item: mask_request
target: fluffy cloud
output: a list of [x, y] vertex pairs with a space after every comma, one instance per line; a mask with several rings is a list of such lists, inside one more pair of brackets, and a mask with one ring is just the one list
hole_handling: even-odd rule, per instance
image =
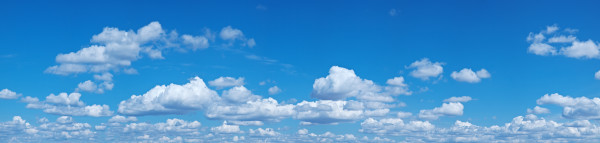
[[[111, 70], [118, 70], [122, 67], [127, 67], [131, 65], [131, 62], [138, 59], [143, 51], [157, 51], [151, 47], [147, 47], [141, 46], [150, 42], [158, 40], [165, 34], [159, 22], [151, 22], [151, 23], [139, 29], [135, 32], [131, 30], [128, 31], [120, 30], [116, 28], [107, 27], [99, 34], [93, 36], [91, 41], [97, 44], [82, 49], [76, 52], [72, 52], [65, 54], [58, 54], [55, 61], [60, 64], [58, 65], [50, 67], [45, 72], [50, 73], [63, 75], [74, 74], [84, 72], [107, 72]], [[148, 54], [152, 58], [162, 58], [162, 54], [154, 55]]]
[[220, 89], [225, 87], [240, 86], [244, 85], [244, 78], [242, 77], [236, 78], [238, 79], [231, 77], [220, 77], [212, 81], [210, 81], [208, 82], [210, 86], [212, 86], [216, 87]]
[[207, 38], [203, 36], [198, 36], [186, 35], [182, 35], [183, 43], [186, 44], [190, 45], [190, 47], [194, 50], [201, 49], [205, 49], [209, 47], [209, 43]]
[[397, 95], [401, 94], [410, 95], [411, 93], [408, 89], [402, 77], [398, 77], [388, 80], [389, 86], [383, 87], [376, 85], [372, 80], [362, 79], [355, 74], [354, 70], [352, 70], [336, 66], [330, 68], [328, 76], [316, 79], [313, 85], [313, 90], [310, 96], [322, 100], [343, 100], [347, 98], [354, 97], [359, 100], [364, 101], [390, 102], [395, 100], [389, 95]]
[[[600, 45], [596, 42], [590, 39], [586, 41], [579, 40], [576, 36], [570, 34], [574, 33], [572, 29], [566, 28], [563, 32], [559, 32], [560, 28], [555, 25], [551, 26], [547, 26], [547, 29], [543, 30], [538, 33], [530, 33], [526, 40], [531, 43], [528, 49], [529, 52], [538, 55], [546, 56], [547, 55], [562, 55], [567, 57], [576, 58], [600, 58]], [[552, 36], [551, 38], [546, 38], [546, 36]], [[554, 47], [562, 47], [559, 49]]]
[[221, 100], [217, 93], [207, 87], [203, 80], [198, 77], [193, 77], [188, 84], [180, 85], [175, 84], [165, 85], [160, 85], [153, 88], [144, 94], [142, 95], [132, 95], [130, 99], [120, 102], [118, 111], [122, 114], [129, 115], [139, 115], [162, 114], [179, 114], [206, 108], [214, 102]]
[[341, 100], [345, 99], [349, 97], [366, 96], [378, 94], [376, 93], [381, 90], [381, 89], [370, 80], [362, 79], [355, 74], [353, 70], [351, 70], [336, 66], [332, 66], [329, 71], [329, 75], [327, 77], [323, 77], [316, 79], [313, 85], [313, 90], [310, 97], [326, 100]]
[[392, 95], [410, 95], [413, 93], [408, 89], [408, 85], [405, 82], [404, 77], [395, 77], [391, 79], [388, 79], [386, 83], [389, 85], [384, 88], [386, 92]]
[[412, 121], [405, 124], [403, 120], [398, 118], [387, 118], [379, 120], [376, 120], [372, 118], [368, 118], [360, 124], [362, 128], [358, 131], [366, 133], [383, 134], [403, 135], [430, 131], [435, 129], [435, 126], [427, 121]]
[[468, 68], [464, 68], [458, 72], [454, 71], [451, 73], [451, 77], [456, 80], [459, 81], [463, 82], [476, 83], [481, 81], [481, 79], [486, 78], [490, 78], [491, 76], [489, 72], [487, 70], [483, 69], [479, 70], [480, 71], [475, 72]]
[[93, 76], [96, 81], [101, 83], [99, 83], [97, 84], [96, 82], [89, 80], [83, 82], [78, 84], [76, 91], [80, 91], [93, 92], [102, 94], [106, 90], [112, 90], [112, 89], [114, 86], [113, 82], [112, 84], [112, 79], [113, 75], [110, 73], [103, 73], [101, 74], [97, 74]]
[[41, 109], [47, 113], [59, 115], [80, 116], [91, 116], [95, 117], [106, 116], [110, 116], [114, 113], [110, 109], [108, 105], [87, 105], [82, 101], [78, 100], [82, 95], [78, 93], [73, 93], [69, 94], [65, 93], [61, 93], [57, 95], [51, 94], [47, 96], [45, 101], [41, 101], [37, 98], [28, 96], [22, 99], [21, 101], [28, 103], [26, 108], [37, 109]]
[[404, 112], [400, 111], [396, 114], [398, 118], [407, 118], [412, 116], [412, 113], [408, 112]]
[[464, 102], [462, 103], [470, 101], [473, 99], [469, 96], [463, 96], [459, 97], [453, 97], [443, 100], [443, 102]]
[[135, 117], [128, 117], [117, 115], [112, 117], [107, 121], [112, 122], [122, 123], [129, 122], [133, 122], [137, 121], [137, 118]]
[[275, 131], [271, 128], [269, 128], [261, 129], [263, 128], [259, 128], [254, 130], [253, 129], [249, 129], [249, 134], [252, 136], [277, 136], [281, 133], [279, 133]]
[[17, 94], [17, 93], [12, 91], [8, 89], [2, 89], [0, 92], [0, 99], [16, 99], [21, 96], [23, 95], [21, 94]]
[[314, 124], [334, 124], [340, 122], [348, 122], [355, 121], [362, 118], [364, 113], [362, 109], [363, 105], [359, 102], [343, 101], [319, 100], [319, 101], [312, 102], [304, 101], [296, 105], [295, 109], [297, 113], [294, 118], [303, 122], [301, 123], [307, 125]]
[[[131, 67], [132, 63], [144, 57], [155, 59], [164, 59], [162, 52], [167, 49], [172, 48], [176, 48], [184, 50], [185, 48], [195, 50], [209, 48], [209, 39], [212, 35], [208, 29], [207, 34], [198, 36], [184, 34], [180, 37], [175, 31], [171, 31], [168, 35], [159, 22], [152, 22], [147, 25], [142, 27], [137, 30], [121, 30], [117, 28], [109, 27], [104, 28], [102, 32], [92, 37], [91, 42], [92, 45], [81, 49], [77, 51], [57, 55], [55, 60], [57, 64], [46, 69], [46, 73], [62, 75], [67, 75], [83, 73], [102, 73], [102, 75], [94, 75], [95, 81], [88, 80], [80, 83], [76, 91], [81, 91], [102, 93], [106, 90], [111, 90], [113, 86], [111, 73], [118, 72], [122, 72], [128, 74], [134, 74], [138, 71]], [[230, 39], [231, 41], [240, 40], [244, 41], [242, 45], [252, 47], [256, 45], [254, 39], [244, 37], [240, 30], [229, 27], [225, 27], [221, 33], [222, 38]]]
[[279, 87], [275, 86], [272, 87], [268, 89], [268, 93], [271, 95], [277, 94], [281, 92], [281, 89]]
[[241, 30], [233, 28], [230, 26], [226, 26], [228, 27], [224, 27], [220, 32], [219, 35], [221, 39], [226, 40], [231, 42], [230, 45], [234, 43], [233, 42], [237, 40], [242, 41], [242, 46], [254, 47], [256, 44], [255, 40], [252, 38], [246, 38]]
[[501, 126], [495, 125], [488, 127], [477, 126], [470, 123], [457, 120], [454, 125], [448, 128], [437, 128], [426, 121], [412, 121], [409, 123], [404, 123], [403, 120], [395, 118], [387, 118], [379, 120], [372, 119], [368, 119], [361, 123], [361, 132], [382, 135], [403, 136], [405, 142], [558, 142], [589, 142], [592, 140], [597, 141], [599, 129], [597, 125], [593, 124], [586, 120], [578, 120], [570, 122], [560, 123], [535, 116], [530, 114], [526, 116], [521, 116], [515, 117], [512, 121]]
[[410, 75], [414, 77], [419, 78], [423, 80], [428, 80], [428, 79], [433, 77], [434, 78], [440, 76], [443, 72], [443, 66], [442, 68], [443, 63], [438, 62], [432, 63], [428, 58], [424, 58], [422, 59], [414, 62], [406, 68], [410, 69], [414, 69], [414, 70], [410, 72]]
[[439, 118], [441, 116], [459, 116], [463, 115], [463, 111], [464, 107], [460, 102], [450, 102], [448, 103], [443, 103], [441, 107], [437, 107], [433, 109], [429, 110], [421, 110], [420, 109], [419, 118], [424, 119], [431, 120], [435, 120]]
[[277, 122], [285, 118], [290, 117], [294, 114], [294, 105], [285, 105], [279, 104], [276, 100], [271, 98], [265, 99], [256, 99], [247, 101], [243, 103], [218, 103], [209, 107], [205, 112], [206, 116], [210, 119], [222, 119], [238, 121], [261, 121]]
[[213, 127], [212, 126], [211, 131], [214, 133], [221, 134], [226, 133], [224, 134], [235, 133], [242, 133], [244, 132], [240, 130], [239, 126], [235, 125], [228, 125], [226, 121], [225, 120], [221, 126]]
[[529, 109], [528, 107], [527, 112], [527, 113], [532, 114], [545, 114], [550, 113], [550, 110], [549, 109], [537, 106], [536, 105], [533, 109]]
[[574, 119], [600, 119], [600, 98], [595, 97], [595, 98], [590, 99], [586, 97], [579, 97], [575, 98], [568, 96], [563, 96], [557, 93], [548, 95], [548, 93], [537, 100], [537, 104], [541, 105], [548, 104], [552, 104], [557, 105], [563, 107], [563, 111], [562, 116], [567, 118]]

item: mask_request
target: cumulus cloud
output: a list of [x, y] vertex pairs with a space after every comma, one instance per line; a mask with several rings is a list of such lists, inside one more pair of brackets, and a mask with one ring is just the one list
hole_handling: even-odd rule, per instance
[[550, 104], [557, 105], [563, 107], [563, 111], [562, 116], [566, 118], [575, 119], [600, 119], [600, 98], [595, 97], [591, 99], [584, 97], [579, 97], [575, 98], [568, 96], [563, 96], [557, 93], [552, 94], [547, 94], [543, 96], [537, 100], [537, 104], [542, 105], [546, 104]]
[[451, 73], [451, 77], [456, 80], [458, 81], [472, 83], [476, 83], [481, 81], [481, 79], [488, 78], [492, 77], [491, 76], [489, 72], [487, 70], [483, 69], [479, 70], [480, 71], [475, 72], [469, 68], [464, 68], [458, 72], [454, 71]]
[[193, 50], [204, 49], [208, 48], [209, 47], [209, 43], [207, 38], [203, 36], [198, 36], [186, 35], [182, 35], [183, 43], [186, 44], [190, 45], [190, 46]]
[[281, 89], [277, 86], [272, 86], [274, 87], [270, 87], [268, 90], [268, 93], [271, 95], [277, 94], [281, 92]]
[[228, 125], [226, 121], [225, 120], [221, 126], [213, 127], [211, 129], [212, 132], [217, 134], [221, 134], [226, 133], [224, 134], [237, 133], [242, 133], [244, 132], [240, 130], [239, 126], [235, 125]]
[[443, 102], [464, 102], [462, 103], [470, 101], [473, 99], [469, 96], [462, 96], [460, 97], [453, 97], [446, 99], [443, 100]]
[[313, 85], [313, 90], [310, 97], [326, 100], [341, 100], [345, 99], [349, 97], [364, 96], [373, 95], [381, 89], [370, 80], [362, 79], [355, 74], [353, 70], [351, 70], [336, 66], [330, 68], [329, 74], [327, 77], [323, 77], [316, 79]]
[[[93, 36], [91, 41], [96, 44], [82, 49], [76, 52], [72, 52], [65, 54], [60, 54], [56, 56], [56, 61], [59, 65], [49, 67], [45, 72], [55, 74], [66, 75], [87, 72], [92, 72], [96, 73], [107, 72], [111, 70], [119, 70], [119, 68], [130, 66], [132, 61], [137, 60], [142, 52], [146, 49], [146, 51], [156, 51], [155, 47], [149, 47], [141, 46], [150, 42], [158, 40], [165, 34], [159, 22], [151, 22], [151, 23], [139, 29], [135, 32], [131, 30], [127, 31], [117, 29], [117, 28], [106, 27], [100, 34]], [[159, 55], [151, 55], [150, 58], [162, 58], [162, 55], [158, 54]]]
[[[572, 35], [574, 33], [573, 30], [568, 28], [563, 31], [565, 32], [559, 32], [560, 28], [556, 25], [552, 25], [543, 30], [538, 33], [531, 32], [527, 38], [527, 42], [531, 43], [528, 49], [528, 52], [538, 55], [546, 56], [549, 55], [562, 55], [567, 57], [588, 59], [593, 58], [600, 58], [600, 45], [596, 42], [590, 39], [586, 40], [579, 40], [576, 36]], [[547, 39], [546, 36], [553, 36]]]
[[376, 85], [373, 81], [361, 78], [355, 74], [354, 70], [352, 70], [336, 66], [332, 66], [329, 71], [329, 75], [316, 79], [313, 85], [313, 90], [311, 94], [311, 97], [323, 100], [343, 100], [347, 98], [354, 97], [359, 100], [364, 101], [390, 102], [395, 100], [389, 95], [396, 95], [401, 94], [410, 95], [411, 93], [407, 88], [402, 77], [398, 77], [388, 80], [389, 86], [383, 87]]
[[253, 47], [257, 44], [253, 38], [246, 38], [242, 31], [238, 29], [234, 28], [230, 27], [232, 26], [228, 26], [223, 28], [222, 28], [219, 34], [220, 38], [224, 40], [230, 41], [230, 45], [233, 44], [234, 41], [240, 41], [243, 43], [240, 45], [244, 46]]
[[227, 87], [238, 86], [244, 85], [244, 78], [242, 77], [236, 78], [238, 79], [231, 77], [220, 77], [212, 81], [210, 81], [208, 82], [210, 86], [216, 87], [219, 89]]
[[112, 117], [107, 121], [112, 122], [116, 122], [120, 123], [133, 122], [137, 121], [137, 118], [135, 117], [128, 117], [117, 115]]
[[0, 99], [16, 99], [21, 96], [23, 95], [19, 93], [19, 94], [15, 92], [8, 89], [2, 89], [0, 92]]
[[290, 117], [294, 114], [294, 105], [289, 105], [279, 104], [277, 100], [270, 98], [264, 99], [256, 99], [247, 101], [243, 103], [218, 103], [211, 106], [205, 111], [206, 116], [210, 119], [222, 119], [238, 121], [260, 121], [277, 122], [285, 118]]
[[464, 107], [460, 102], [451, 102], [447, 103], [443, 103], [441, 107], [437, 107], [433, 109], [429, 110], [420, 110], [419, 117], [419, 118], [423, 119], [432, 120], [436, 120], [441, 116], [459, 116], [463, 115], [463, 111]]
[[528, 107], [527, 112], [527, 113], [532, 114], [545, 114], [550, 113], [550, 110], [549, 109], [537, 106], [536, 105], [533, 109], [529, 109]]
[[142, 95], [132, 95], [130, 99], [120, 102], [118, 111], [122, 114], [129, 115], [140, 115], [163, 114], [179, 114], [206, 108], [214, 102], [221, 100], [217, 93], [207, 87], [203, 80], [198, 77], [193, 77], [188, 84], [180, 85], [175, 84], [165, 85], [158, 85]]
[[343, 101], [319, 100], [312, 102], [304, 101], [296, 105], [295, 109], [297, 113], [293, 118], [300, 120], [304, 125], [317, 124], [334, 124], [340, 122], [350, 122], [355, 121], [362, 118], [364, 113], [362, 109], [363, 107], [360, 102]]
[[[111, 90], [113, 86], [111, 73], [120, 72], [128, 74], [136, 74], [138, 71], [131, 67], [132, 63], [144, 57], [155, 59], [164, 59], [162, 52], [169, 48], [190, 49], [195, 50], [208, 48], [210, 44], [209, 40], [212, 36], [208, 29], [206, 34], [197, 36], [185, 34], [180, 37], [174, 30], [167, 34], [167, 30], [164, 30], [159, 22], [152, 22], [134, 31], [135, 30], [123, 30], [112, 27], [105, 27], [100, 34], [94, 35], [91, 39], [91, 46], [85, 47], [77, 51], [73, 52], [58, 54], [55, 59], [57, 65], [48, 67], [44, 72], [59, 75], [68, 75], [84, 73], [99, 73], [93, 77], [97, 80], [95, 81], [89, 80], [82, 82], [78, 85], [77, 91], [81, 91], [102, 93], [106, 90]], [[244, 37], [240, 30], [229, 27], [225, 27], [221, 33], [222, 38], [233, 40], [243, 40], [243, 46], [247, 46], [252, 47], [256, 45], [254, 39]]]
[[28, 96], [22, 99], [22, 101], [28, 103], [25, 108], [37, 109], [41, 109], [47, 113], [59, 115], [78, 116], [91, 116], [95, 117], [106, 116], [110, 116], [114, 113], [110, 109], [108, 105], [87, 105], [82, 101], [78, 100], [82, 95], [78, 93], [73, 93], [69, 94], [65, 93], [61, 93], [57, 95], [51, 94], [47, 96], [45, 101], [41, 101], [37, 98]]
[[267, 128], [263, 129], [261, 128], [257, 128], [259, 129], [249, 129], [249, 134], [252, 136], [278, 136], [280, 133], [277, 132], [271, 128]]
[[386, 83], [389, 85], [384, 88], [385, 90], [385, 91], [392, 95], [411, 95], [412, 93], [413, 92], [408, 89], [408, 85], [405, 82], [404, 77], [395, 77], [391, 79], [388, 79]]
[[398, 112], [397, 112], [396, 116], [399, 118], [407, 118], [412, 116], [412, 113], [408, 112], [404, 112], [400, 111]]
[[387, 118], [379, 120], [376, 120], [372, 118], [368, 118], [360, 124], [362, 128], [358, 131], [366, 133], [383, 134], [392, 134], [397, 135], [406, 134], [410, 134], [430, 131], [435, 129], [435, 126], [427, 121], [413, 121], [406, 123], [401, 119], [397, 118]]
[[477, 126], [470, 123], [457, 120], [450, 128], [437, 128], [426, 121], [411, 121], [411, 123], [405, 123], [402, 119], [392, 118], [387, 118], [378, 120], [370, 118], [361, 123], [361, 127], [360, 132], [381, 135], [403, 136], [405, 142], [554, 142], [558, 141], [563, 142], [588, 142], [592, 140], [597, 141], [598, 126], [586, 120], [578, 120], [564, 123], [560, 123], [542, 118], [529, 114], [530, 115], [514, 117], [512, 121], [501, 126], [495, 125], [488, 127]]
[[431, 62], [428, 58], [424, 58], [422, 59], [414, 62], [406, 68], [410, 69], [414, 69], [414, 70], [410, 72], [410, 75], [414, 77], [419, 78], [423, 80], [429, 80], [429, 78], [435, 78], [439, 76], [443, 73], [443, 66], [442, 68], [443, 63], [437, 62]]

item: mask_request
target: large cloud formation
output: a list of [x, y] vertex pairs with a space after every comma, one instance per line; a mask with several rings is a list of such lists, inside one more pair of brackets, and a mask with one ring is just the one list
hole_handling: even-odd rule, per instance
[[193, 77], [188, 84], [180, 85], [175, 84], [165, 85], [160, 85], [153, 88], [144, 94], [142, 95], [132, 95], [130, 99], [120, 102], [118, 112], [127, 115], [138, 115], [161, 114], [179, 114], [186, 113], [190, 111], [208, 108], [212, 103], [217, 102], [221, 100], [216, 91], [209, 89], [206, 85], [203, 80], [198, 77]]

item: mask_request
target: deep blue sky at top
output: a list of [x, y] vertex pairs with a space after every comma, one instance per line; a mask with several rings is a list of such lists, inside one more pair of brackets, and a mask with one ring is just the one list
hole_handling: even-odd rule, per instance
[[[165, 1], [45, 1], [6, 1], [0, 2], [0, 66], [0, 88], [7, 88], [27, 96], [43, 98], [51, 93], [72, 92], [78, 83], [91, 78], [91, 73], [74, 76], [62, 76], [43, 73], [45, 69], [56, 64], [54, 60], [57, 54], [73, 52], [90, 45], [90, 37], [101, 32], [103, 27], [116, 27], [120, 29], [137, 29], [153, 21], [159, 21], [166, 30], [175, 30], [181, 34], [203, 34], [205, 27], [217, 33], [222, 27], [231, 26], [242, 30], [246, 36], [253, 37], [258, 45], [253, 48], [239, 48], [244, 51], [290, 64], [293, 68], [285, 70], [280, 66], [266, 64], [248, 59], [237, 53], [217, 48], [213, 45], [208, 49], [184, 53], [173, 51], [163, 52], [164, 60], [140, 59], [131, 65], [139, 71], [137, 75], [115, 74], [115, 88], [101, 95], [85, 92], [81, 99], [89, 104], [107, 104], [115, 111], [119, 102], [132, 96], [142, 94], [156, 85], [173, 83], [184, 84], [190, 77], [198, 76], [207, 81], [223, 76], [245, 77], [248, 88], [260, 95], [266, 96], [268, 86], [258, 86], [259, 81], [272, 80], [285, 92], [272, 97], [280, 101], [291, 99], [309, 100], [313, 82], [317, 78], [326, 76], [329, 68], [335, 65], [355, 70], [358, 76], [384, 85], [386, 79], [403, 75], [414, 92], [427, 86], [427, 91], [397, 98], [408, 105], [400, 110], [417, 113], [419, 109], [438, 107], [442, 100], [452, 96], [470, 96], [477, 100], [465, 104], [465, 116], [447, 118], [436, 121], [442, 124], [452, 124], [456, 119], [467, 120], [479, 125], [488, 125], [507, 122], [514, 117], [525, 113], [525, 109], [535, 106], [535, 100], [544, 94], [558, 92], [565, 95], [595, 97], [600, 97], [599, 82], [593, 79], [593, 72], [600, 70], [600, 61], [591, 59], [584, 60], [561, 57], [544, 57], [527, 53], [526, 37], [531, 32], [537, 32], [549, 25], [579, 29], [578, 37], [583, 40], [600, 38], [600, 9], [597, 1], [579, 1], [572, 3], [556, 3], [552, 1], [501, 1], [474, 0], [470, 1], [348, 1], [190, 1], [175, 3]], [[428, 58], [434, 61], [444, 62], [444, 79], [438, 82], [424, 81], [408, 76], [407, 65], [422, 58]], [[463, 68], [486, 69], [492, 74], [492, 78], [477, 84], [456, 82], [449, 77], [449, 73]], [[4, 100], [0, 102], [0, 106], [7, 114], [0, 115], [0, 120], [7, 120], [16, 115], [32, 118], [47, 116], [40, 110], [25, 110], [25, 103]], [[397, 10], [395, 17], [388, 14], [392, 8]], [[202, 118], [200, 113], [188, 118]]]

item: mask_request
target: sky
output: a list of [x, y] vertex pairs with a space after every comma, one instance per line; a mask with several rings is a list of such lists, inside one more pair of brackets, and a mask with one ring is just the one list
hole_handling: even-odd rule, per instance
[[269, 1], [143, 1], [9, 1], [0, 2], [1, 33], [0, 41], [0, 141], [5, 142], [548, 142], [600, 142], [600, 52], [600, 10], [596, 1], [500, 1], [478, 0], [454, 1]]

